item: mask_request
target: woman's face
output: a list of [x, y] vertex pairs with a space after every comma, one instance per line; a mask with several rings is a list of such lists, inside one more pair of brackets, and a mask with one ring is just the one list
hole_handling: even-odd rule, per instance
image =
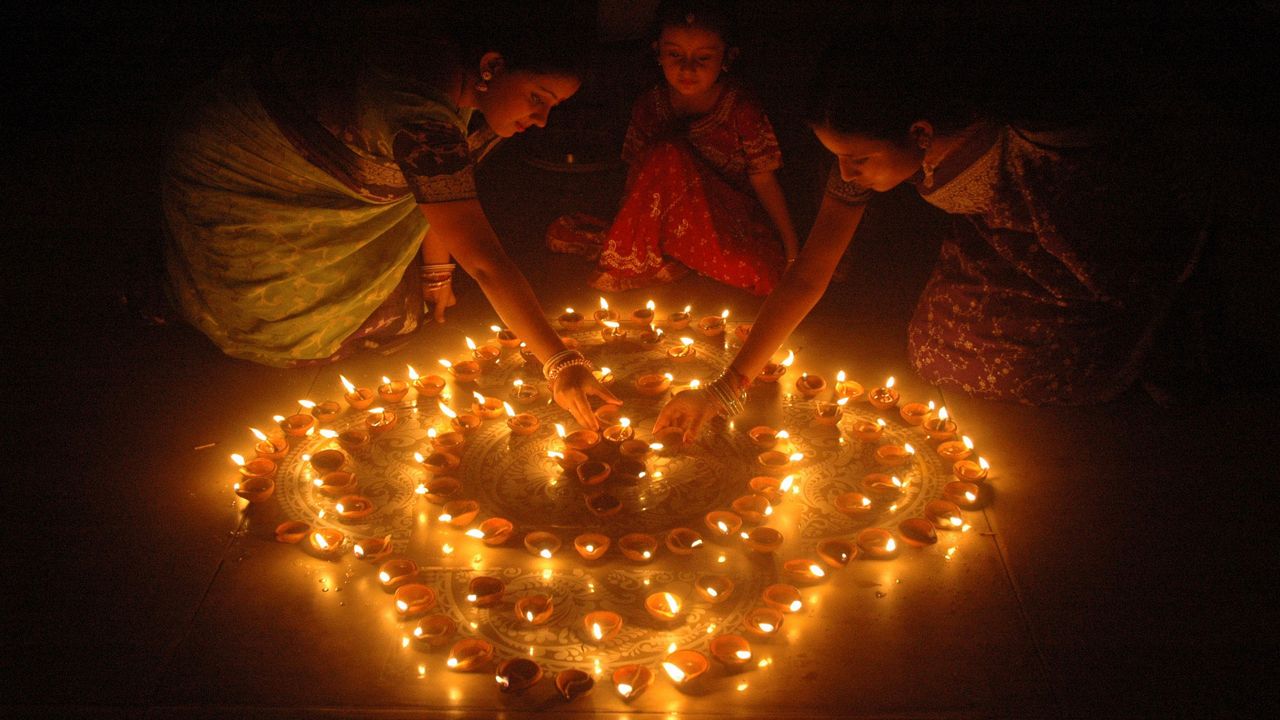
[[683, 96], [697, 96], [710, 90], [715, 84], [726, 60], [726, 45], [718, 33], [695, 27], [673, 27], [662, 30], [655, 47], [666, 81], [673, 90]]
[[842, 179], [879, 192], [887, 191], [907, 180], [920, 169], [924, 151], [911, 144], [902, 144], [861, 135], [841, 133], [827, 126], [815, 126], [813, 130], [818, 139], [837, 159]]
[[575, 77], [518, 71], [498, 71], [488, 83], [488, 90], [478, 95], [477, 104], [489, 126], [501, 137], [510, 137], [532, 126], [543, 127], [547, 124], [550, 109], [577, 93], [581, 82]]

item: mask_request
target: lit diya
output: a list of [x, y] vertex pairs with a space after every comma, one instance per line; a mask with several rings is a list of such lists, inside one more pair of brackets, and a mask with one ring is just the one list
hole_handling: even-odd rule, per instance
[[802, 396], [806, 398], [813, 398], [827, 388], [827, 384], [824, 378], [818, 375], [811, 375], [807, 373], [803, 373], [795, 382], [796, 391]]
[[630, 320], [632, 323], [643, 326], [647, 326], [652, 324], [655, 317], [656, 304], [650, 299], [643, 308], [638, 308], [631, 313]]
[[833, 500], [833, 505], [837, 511], [852, 518], [859, 519], [867, 516], [874, 511], [872, 500], [864, 494], [859, 492], [847, 492], [836, 496]]
[[874, 407], [879, 410], [885, 410], [896, 405], [900, 397], [898, 391], [894, 389], [895, 382], [895, 378], [891, 376], [886, 380], [885, 385], [871, 390], [868, 396], [868, 402]]
[[554, 611], [554, 602], [550, 596], [538, 594], [521, 597], [514, 604], [514, 610], [517, 618], [535, 626], [544, 624], [549, 621]]
[[765, 473], [781, 474], [787, 471], [793, 462], [797, 462], [804, 459], [803, 453], [793, 453], [789, 454], [775, 450], [769, 450], [761, 453], [757, 456], [757, 463]]
[[438, 407], [443, 415], [450, 418], [450, 424], [454, 431], [466, 435], [481, 427], [482, 421], [480, 417], [471, 413], [458, 413], [442, 402], [438, 402]]
[[339, 445], [348, 452], [354, 454], [360, 453], [368, 447], [370, 440], [370, 434], [365, 430], [356, 428], [352, 428], [341, 432], [337, 438]]
[[565, 452], [553, 451], [548, 451], [547, 456], [553, 460], [566, 472], [572, 472], [580, 465], [589, 459], [587, 455], [579, 451], [567, 449]]
[[286, 436], [295, 437], [303, 437], [309, 434], [316, 425], [317, 421], [315, 417], [308, 413], [297, 413], [279, 420], [279, 425]]
[[750, 549], [756, 552], [764, 554], [773, 552], [779, 548], [783, 541], [783, 535], [777, 530], [770, 527], [757, 527], [746, 534], [745, 542]]
[[687, 362], [695, 358], [697, 354], [696, 348], [693, 347], [694, 343], [693, 339], [689, 337], [682, 337], [680, 340], [681, 345], [667, 349], [667, 356], [675, 362]]
[[645, 533], [630, 533], [618, 538], [618, 547], [623, 556], [635, 562], [648, 562], [653, 558], [658, 546], [658, 540], [652, 535]]
[[472, 412], [484, 419], [494, 419], [505, 416], [503, 402], [499, 399], [495, 397], [486, 397], [480, 393], [473, 391], [472, 395], [475, 400], [472, 406]]
[[960, 507], [968, 509], [974, 509], [978, 506], [980, 498], [980, 486], [974, 483], [959, 480], [946, 483], [943, 488], [943, 494], [945, 498]]
[[426, 480], [419, 488], [418, 493], [424, 496], [427, 501], [433, 504], [441, 505], [455, 497], [462, 489], [461, 483], [457, 478], [446, 475], [437, 475]]
[[751, 494], [742, 496], [731, 502], [732, 511], [741, 518], [744, 524], [751, 525], [757, 525], [763, 522], [773, 512], [773, 508], [768, 499], [760, 495]]
[[501, 601], [505, 590], [505, 585], [500, 579], [489, 576], [476, 576], [468, 583], [468, 592], [465, 598], [467, 602], [478, 608], [492, 607]]
[[635, 386], [638, 393], [644, 396], [655, 396], [660, 395], [669, 389], [673, 380], [672, 374], [647, 373], [637, 376], [634, 382]]
[[496, 363], [501, 354], [501, 349], [496, 345], [487, 343], [479, 346], [469, 337], [464, 337], [467, 346], [478, 365], [481, 370]]
[[566, 701], [571, 701], [587, 694], [594, 688], [594, 678], [589, 674], [574, 667], [560, 671], [555, 678], [555, 685], [557, 690]]
[[561, 548], [561, 541], [555, 534], [543, 531], [534, 531], [527, 534], [524, 539], [524, 545], [527, 551], [536, 556], [546, 559], [550, 558]]
[[961, 529], [964, 525], [963, 517], [960, 508], [953, 502], [943, 499], [934, 499], [925, 504], [924, 515], [937, 529], [956, 530]]
[[407, 394], [409, 390], [409, 385], [407, 382], [398, 380], [394, 381], [386, 376], [382, 376], [382, 383], [378, 388], [377, 392], [382, 402], [387, 403], [396, 403], [402, 400]]
[[674, 528], [666, 535], [666, 547], [675, 555], [690, 555], [704, 544], [702, 536], [694, 530], [687, 528]]
[[499, 664], [495, 672], [495, 681], [503, 692], [519, 692], [527, 689], [538, 683], [543, 678], [543, 671], [540, 665], [531, 659], [522, 657], [516, 657], [504, 661]]
[[818, 562], [807, 558], [800, 558], [784, 561], [782, 569], [784, 575], [794, 581], [802, 584], [815, 583], [825, 578], [826, 572]]
[[928, 440], [939, 443], [954, 440], [957, 430], [957, 426], [955, 422], [949, 419], [947, 409], [943, 407], [939, 409], [937, 417], [925, 421], [922, 426]]
[[753, 494], [759, 495], [765, 498], [772, 504], [777, 504], [783, 500], [785, 496], [785, 492], [781, 491], [781, 479], [774, 476], [755, 476], [748, 481], [748, 487]]
[[937, 537], [934, 524], [924, 518], [914, 517], [903, 520], [898, 526], [899, 533], [905, 543], [917, 547], [921, 547], [937, 543]]
[[817, 552], [820, 558], [832, 568], [840, 568], [844, 567], [857, 556], [857, 547], [850, 542], [840, 539], [829, 539], [821, 542], [817, 545]]
[[675, 312], [669, 314], [666, 323], [667, 327], [675, 330], [684, 329], [690, 323], [691, 317], [691, 306], [685, 306], [684, 310]]
[[558, 323], [566, 330], [575, 331], [581, 330], [586, 325], [586, 320], [584, 316], [576, 311], [572, 308], [566, 308], [564, 313], [560, 314], [557, 318]]
[[633, 460], [640, 461], [647, 457], [656, 449], [662, 449], [661, 443], [655, 448], [653, 444], [637, 439], [633, 438], [624, 441], [619, 444], [619, 452], [622, 457]]
[[646, 611], [655, 619], [663, 623], [673, 622], [680, 616], [683, 606], [680, 598], [669, 592], [658, 592], [650, 595], [645, 599], [644, 604]]
[[705, 655], [697, 651], [684, 649], [669, 654], [662, 664], [663, 670], [677, 686], [683, 686], [693, 682], [709, 668], [709, 662]]
[[859, 420], [853, 423], [851, 431], [857, 439], [864, 443], [874, 443], [879, 441], [883, 435], [886, 427], [886, 423], [882, 417], [873, 422], [868, 420]]
[[984, 458], [979, 457], [976, 462], [965, 460], [961, 460], [954, 463], [952, 470], [955, 477], [959, 480], [978, 483], [983, 481], [988, 478], [990, 466]]
[[322, 494], [331, 497], [337, 498], [353, 492], [358, 485], [354, 473], [340, 470], [326, 473], [316, 481], [318, 491]]
[[372, 501], [365, 497], [357, 495], [349, 495], [341, 497], [335, 505], [335, 509], [340, 519], [347, 522], [351, 522], [366, 518], [374, 511], [375, 507]]
[[461, 461], [459, 457], [447, 452], [433, 452], [425, 456], [420, 453], [415, 452], [414, 457], [417, 462], [421, 464], [425, 471], [431, 475], [448, 474], [457, 470], [460, 466]]
[[762, 600], [766, 606], [784, 613], [795, 613], [800, 611], [803, 606], [800, 592], [795, 586], [783, 583], [768, 585], [762, 592]]
[[309, 462], [316, 471], [322, 474], [339, 470], [347, 463], [347, 455], [340, 450], [329, 448], [320, 451], [310, 456]]
[[938, 445], [936, 451], [940, 459], [947, 463], [954, 463], [958, 461], [967, 459], [972, 453], [974, 446], [972, 440], [967, 436], [962, 436], [960, 440], [949, 440]]
[[377, 435], [385, 432], [395, 427], [398, 422], [398, 418], [397, 414], [382, 407], [376, 407], [368, 410], [364, 420], [365, 428], [373, 435]]
[[774, 636], [778, 633], [783, 623], [784, 615], [779, 611], [770, 607], [757, 607], [748, 612], [744, 619], [744, 627], [750, 632], [765, 638]]
[[481, 670], [489, 665], [493, 658], [494, 649], [491, 643], [477, 638], [467, 638], [457, 642], [451, 649], [446, 660], [446, 665], [449, 669], [460, 672], [469, 672]]
[[933, 412], [933, 408], [929, 405], [917, 402], [903, 404], [899, 409], [899, 413], [905, 423], [914, 426], [920, 426], [929, 416]]
[[737, 535], [742, 525], [742, 519], [736, 514], [726, 511], [711, 511], [704, 516], [704, 524], [712, 531], [713, 537], [723, 542]]
[[815, 401], [815, 423], [819, 425], [831, 426], [836, 424], [842, 416], [844, 407], [850, 399], [847, 398], [841, 398], [835, 402]]
[[597, 533], [585, 533], [577, 536], [574, 540], [574, 548], [584, 560], [596, 560], [603, 556], [612, 544], [608, 536]]
[[334, 558], [342, 552], [342, 546], [345, 540], [345, 535], [340, 531], [330, 528], [319, 528], [312, 532], [309, 537], [310, 546], [314, 553], [322, 558]]
[[639, 343], [646, 349], [655, 349], [661, 342], [664, 335], [663, 330], [650, 328], [641, 331], [638, 336]]
[[439, 359], [438, 363], [448, 371], [454, 378], [457, 382], [464, 383], [474, 382], [479, 376], [481, 372], [480, 364], [473, 360], [463, 360], [456, 363], [451, 362], [445, 359]]
[[424, 376], [420, 376], [412, 366], [408, 366], [408, 375], [411, 385], [417, 391], [419, 398], [434, 398], [439, 396], [446, 386], [446, 382], [442, 377], [432, 374]]
[[395, 547], [389, 534], [379, 538], [367, 538], [356, 540], [353, 544], [353, 554], [359, 559], [371, 561], [381, 559], [390, 554]]
[[607, 643], [618, 635], [623, 625], [622, 617], [617, 613], [609, 611], [594, 611], [586, 614], [583, 619], [584, 628], [590, 641], [596, 643]]
[[625, 417], [619, 418], [619, 424], [605, 428], [602, 432], [604, 439], [615, 444], [619, 444], [625, 441], [633, 439], [634, 435], [634, 430], [630, 425], [630, 419]]
[[540, 389], [535, 385], [529, 385], [525, 383], [523, 379], [516, 378], [513, 382], [513, 386], [510, 395], [512, 400], [519, 405], [531, 405], [540, 395]]
[[319, 423], [327, 423], [333, 421], [341, 411], [341, 406], [335, 401], [322, 401], [311, 408], [311, 413]]
[[889, 444], [877, 447], [874, 453], [876, 463], [886, 467], [900, 467], [909, 463], [916, 452], [910, 443], [904, 443], [903, 445]]
[[623, 699], [629, 701], [641, 695], [653, 683], [653, 674], [648, 668], [637, 664], [628, 664], [620, 667], [615, 670], [612, 677], [616, 690]]
[[533, 434], [538, 429], [540, 422], [536, 416], [528, 413], [516, 413], [509, 403], [503, 402], [502, 404], [505, 412], [508, 415], [507, 424], [513, 436], [528, 436]]
[[862, 385], [855, 381], [848, 380], [845, 372], [842, 370], [837, 373], [836, 382], [834, 389], [836, 397], [841, 398], [848, 398], [852, 403], [861, 400], [864, 394], [864, 389]]
[[419, 568], [413, 560], [406, 558], [397, 558], [386, 561], [379, 567], [378, 578], [383, 588], [388, 589], [394, 589], [416, 578]]
[[730, 596], [735, 586], [731, 578], [725, 575], [702, 575], [694, 583], [695, 591], [705, 600], [713, 604], [722, 602]]
[[376, 398], [374, 391], [368, 388], [358, 388], [344, 376], [340, 375], [340, 380], [346, 391], [344, 398], [350, 407], [356, 410], [364, 410], [371, 406]]
[[229, 458], [237, 465], [237, 471], [243, 480], [273, 480], [279, 470], [275, 461], [266, 458], [258, 457], [246, 462], [245, 458], [237, 453], [232, 453]]
[[783, 376], [794, 361], [795, 356], [793, 351], [789, 350], [787, 356], [780, 362], [776, 363], [768, 361], [755, 380], [764, 383], [775, 383]]
[[435, 428], [429, 428], [427, 432], [428, 438], [433, 450], [457, 456], [460, 456], [465, 445], [466, 436], [459, 432], [455, 431], [450, 431], [438, 434]]
[[555, 426], [558, 434], [562, 439], [566, 448], [570, 450], [574, 450], [583, 453], [589, 453], [600, 442], [600, 434], [594, 431], [584, 429], [575, 431], [572, 433], [566, 433], [563, 425], [557, 423]]
[[446, 615], [442, 614], [434, 614], [421, 619], [413, 629], [412, 634], [415, 640], [429, 647], [441, 647], [449, 642], [456, 631], [456, 622]]
[[610, 309], [609, 304], [603, 297], [599, 297], [599, 309], [593, 313], [593, 319], [599, 324], [603, 326], [610, 322], [616, 323], [618, 316], [617, 312]]
[[499, 546], [505, 543], [513, 534], [514, 526], [511, 521], [500, 517], [493, 517], [485, 520], [477, 527], [469, 530], [464, 534], [480, 540], [487, 546]]
[[714, 638], [710, 643], [708, 650], [715, 659], [731, 669], [741, 668], [751, 661], [753, 656], [750, 645], [746, 639], [736, 634], [721, 634]]
[[300, 542], [306, 535], [310, 528], [310, 524], [300, 521], [286, 521], [279, 524], [275, 530], [275, 536], [277, 541], [282, 543], [293, 544]]
[[431, 587], [417, 583], [406, 583], [397, 588], [394, 594], [394, 605], [401, 618], [406, 619], [424, 614], [436, 605], [436, 593]]
[[897, 551], [897, 544], [893, 536], [889, 531], [882, 528], [866, 528], [857, 535], [855, 541], [861, 554], [871, 559], [887, 559], [893, 557]]
[[863, 492], [872, 497], [884, 501], [894, 501], [901, 497], [906, 488], [906, 483], [896, 476], [882, 473], [870, 473], [863, 476], [860, 482]]
[[698, 321], [698, 329], [708, 338], [721, 337], [724, 333], [727, 320], [729, 314], [729, 310], [725, 308], [719, 316], [707, 316]]
[[623, 329], [618, 321], [609, 320], [605, 320], [601, 322], [604, 327], [600, 330], [602, 339], [606, 343], [610, 343], [619, 342], [625, 339], [628, 334], [627, 330]]
[[289, 443], [282, 437], [270, 438], [259, 430], [255, 428], [249, 428], [258, 441], [255, 445], [255, 456], [276, 462], [282, 460], [287, 456], [289, 449]]
[[495, 334], [495, 338], [501, 347], [512, 349], [517, 348], [520, 344], [520, 339], [514, 331], [495, 325], [491, 325], [490, 328]]
[[454, 527], [466, 527], [474, 520], [479, 511], [479, 504], [473, 500], [452, 500], [445, 503], [442, 507], [442, 513], [438, 519]]
[[680, 452], [685, 447], [685, 437], [684, 432], [681, 428], [673, 426], [668, 426], [655, 433], [656, 444], [660, 446], [654, 450], [668, 455]]

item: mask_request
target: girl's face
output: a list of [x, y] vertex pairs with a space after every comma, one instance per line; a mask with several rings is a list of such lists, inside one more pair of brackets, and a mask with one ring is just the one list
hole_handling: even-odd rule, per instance
[[707, 92], [715, 85], [726, 61], [727, 48], [720, 35], [711, 31], [695, 27], [673, 27], [662, 30], [656, 45], [659, 61], [668, 84], [675, 92], [685, 96], [697, 96]]
[[499, 137], [510, 137], [532, 126], [543, 127], [547, 124], [550, 109], [577, 93], [581, 82], [575, 77], [535, 73], [526, 71], [498, 71], [488, 83], [488, 91], [477, 95], [477, 103], [487, 123]]
[[815, 126], [813, 130], [818, 139], [837, 159], [842, 179], [879, 192], [888, 191], [913, 176], [920, 168], [924, 152], [913, 144], [901, 144], [857, 134], [845, 134], [826, 126]]

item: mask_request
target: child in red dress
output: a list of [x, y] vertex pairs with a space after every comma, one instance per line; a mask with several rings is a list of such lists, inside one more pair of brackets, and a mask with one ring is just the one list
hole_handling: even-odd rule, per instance
[[666, 81], [641, 95], [634, 105], [622, 155], [630, 167], [622, 207], [605, 233], [592, 233], [569, 217], [556, 221], [548, 232], [548, 246], [557, 251], [599, 256], [598, 265], [590, 280], [591, 287], [610, 292], [671, 282], [691, 270], [758, 295], [770, 293], [784, 268], [797, 256], [797, 239], [775, 171], [781, 166], [781, 154], [771, 124], [758, 103], [724, 73], [738, 53], [730, 44], [728, 17], [705, 2], [672, 3], [659, 10], [659, 35], [654, 45]]

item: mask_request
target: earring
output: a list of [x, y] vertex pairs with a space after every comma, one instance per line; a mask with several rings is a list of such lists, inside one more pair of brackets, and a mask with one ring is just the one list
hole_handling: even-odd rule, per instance
[[927, 156], [931, 143], [927, 140], [922, 140], [920, 146], [923, 151], [921, 165], [923, 177], [922, 183], [925, 188], [932, 188], [934, 183], [934, 173], [937, 167], [936, 163], [931, 163], [927, 161]]
[[481, 72], [481, 81], [476, 83], [475, 87], [478, 92], [486, 92], [489, 88], [487, 80], [488, 81], [493, 78], [493, 74], [489, 71], [486, 70]]

